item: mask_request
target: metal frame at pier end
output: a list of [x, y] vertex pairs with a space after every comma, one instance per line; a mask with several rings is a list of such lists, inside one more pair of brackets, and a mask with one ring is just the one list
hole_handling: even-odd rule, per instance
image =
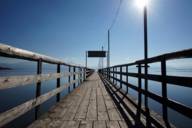
[[[2, 127], [7, 124], [14, 120], [23, 115], [27, 112], [35, 108], [35, 118], [36, 120], [39, 116], [40, 112], [39, 114], [40, 105], [51, 98], [56, 95], [56, 101], [59, 102], [61, 97], [60, 94], [63, 90], [68, 89], [69, 94], [70, 92], [70, 87], [72, 84], [75, 89], [75, 84], [80, 82], [81, 81], [86, 79], [86, 77], [82, 77], [82, 74], [84, 74], [83, 76], [91, 75], [92, 72], [93, 74], [93, 69], [88, 69], [85, 67], [72, 64], [69, 64], [54, 58], [36, 53], [29, 51], [13, 47], [8, 45], [2, 44], [0, 44], [0, 57], [13, 58], [19, 59], [36, 62], [37, 64], [37, 74], [35, 75], [8, 76], [4, 77], [0, 77], [0, 90], [4, 90], [6, 89], [18, 87], [25, 86], [29, 84], [36, 84], [36, 91], [35, 98], [27, 101], [8, 110], [4, 112], [0, 113], [0, 127]], [[41, 94], [41, 86], [42, 82], [47, 80], [51, 80], [53, 79], [57, 80], [56, 81], [56, 88], [44, 94]], [[42, 74], [42, 67], [43, 63], [47, 63], [58, 66], [57, 67], [57, 69], [56, 73], [52, 73]], [[68, 78], [68, 81], [63, 85], [61, 85], [61, 78], [64, 78], [62, 77]], [[68, 71], [61, 71], [61, 66], [69, 67]], [[71, 68], [73, 68], [73, 71], [71, 71]], [[74, 69], [79, 69], [78, 71]], [[73, 80], [71, 79], [73, 76]], [[77, 75], [78, 77], [75, 76]]]
[[[99, 71], [100, 76], [106, 87], [119, 107], [118, 107], [121, 111], [124, 116], [123, 116], [130, 126], [129, 118], [130, 114], [136, 123], [134, 126], [138, 126], [153, 127], [153, 126], [162, 128], [165, 127], [169, 128], [174, 127], [169, 121], [168, 114], [168, 109], [171, 109], [192, 120], [192, 108], [188, 106], [168, 98], [167, 93], [167, 88], [170, 84], [175, 86], [179, 86], [183, 87], [192, 88], [192, 76], [173, 76], [167, 75], [167, 69], [166, 62], [169, 60], [174, 60], [192, 58], [192, 49], [186, 49], [188, 50], [179, 51], [145, 59], [136, 61], [132, 63], [112, 66], [112, 67], [101, 69]], [[155, 81], [161, 83], [162, 91], [162, 95], [159, 95], [149, 90], [144, 86], [142, 86], [142, 80], [146, 80], [146, 81], [150, 80]], [[161, 104], [162, 106], [162, 117], [154, 112], [148, 109], [148, 102], [145, 98], [142, 104], [142, 96], [145, 96]], [[141, 69], [147, 65], [154, 63], [160, 63], [161, 74], [155, 75], [157, 74], [148, 74], [148, 67], [144, 69], [147, 70], [147, 75], [145, 70], [143, 74]], [[130, 88], [138, 93], [138, 97], [137, 102], [132, 98], [128, 92]], [[135, 85], [129, 82], [128, 77], [133, 77], [138, 79], [138, 85]], [[136, 72], [131, 72], [127, 69], [132, 66], [136, 66], [138, 70], [137, 74]], [[132, 113], [130, 109], [130, 105], [135, 107], [137, 113]], [[141, 116], [144, 116], [145, 121], [141, 120]], [[122, 68], [126, 68], [123, 72]], [[127, 103], [128, 102], [131, 104], [127, 105]], [[118, 67], [121, 70], [117, 70]], [[124, 78], [126, 79], [122, 79], [122, 75]], [[122, 88], [123, 85], [126, 88]], [[118, 75], [119, 77], [115, 76]], [[145, 86], [145, 81], [144, 84]]]
[[86, 68], [84, 69], [89, 70], [87, 71], [91, 73], [90, 74], [86, 73], [88, 74], [84, 77], [87, 77], [91, 75], [94, 71], [95, 70], [87, 68], [87, 64], [88, 62], [87, 61], [88, 57], [91, 58], [89, 57], [94, 58], [102, 58], [106, 57], [106, 51], [103, 50], [103, 46], [102, 49], [98, 51], [86, 51], [85, 54], [85, 66]]

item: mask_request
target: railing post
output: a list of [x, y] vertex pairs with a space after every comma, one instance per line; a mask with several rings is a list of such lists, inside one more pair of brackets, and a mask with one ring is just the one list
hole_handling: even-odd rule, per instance
[[[117, 85], [117, 80], [115, 80], [115, 85]], [[115, 78], [117, 78], [117, 72], [115, 75]], [[117, 71], [117, 66], [115, 69], [116, 73]]]
[[105, 76], [107, 79], [107, 69], [104, 69]]
[[122, 66], [120, 66], [120, 88], [122, 88]]
[[109, 66], [109, 82], [111, 79], [111, 68]]
[[[74, 74], [73, 75], [73, 80], [77, 79], [76, 78], [76, 72], [75, 74], [76, 70], [76, 67], [74, 65], [73, 70]], [[73, 89], [75, 89], [76, 83], [73, 84]]]
[[[36, 98], [38, 98], [41, 94], [41, 81], [39, 81], [38, 83], [37, 81], [36, 88]], [[40, 60], [42, 59], [38, 60], [37, 65], [37, 73], [39, 76], [42, 72], [42, 60]], [[40, 107], [40, 105], [39, 105], [35, 107], [35, 120], [37, 120]]]
[[78, 82], [77, 80], [77, 86], [79, 86], [80, 82], [80, 78], [79, 80], [80, 76], [79, 71], [80, 73], [79, 68], [78, 66], [77, 68], [77, 78]]
[[113, 85], [114, 83], [114, 66], [113, 68]]
[[107, 75], [108, 81], [110, 78], [110, 71], [109, 73], [110, 68], [108, 66], [107, 71]]
[[[69, 84], [68, 89], [68, 93], [70, 93], [70, 88], [71, 78], [71, 74], [68, 76], [68, 82]], [[68, 69], [69, 73], [71, 73], [71, 67], [69, 64]]]
[[[146, 94], [144, 98], [145, 99], [145, 103], [146, 115], [146, 123], [147, 127], [151, 127], [150, 116], [148, 104], [148, 97]], [[148, 74], [148, 65], [147, 60], [145, 60], [144, 67], [144, 73], [146, 77]], [[146, 78], [144, 79], [145, 83], [145, 91], [148, 92], [148, 79]]]
[[86, 68], [83, 68], [83, 72], [84, 82], [86, 79]]
[[[61, 87], [60, 86], [60, 78], [61, 77], [57, 78], [57, 88]], [[60, 73], [60, 64], [57, 64], [57, 73]], [[56, 99], [58, 103], [60, 100], [60, 93], [57, 94], [57, 99]]]
[[78, 77], [79, 81], [78, 79], [79, 83], [80, 86], [81, 82], [81, 68], [79, 66], [78, 71], [79, 69], [78, 73], [79, 72]]
[[163, 80], [162, 83], [162, 91], [163, 103], [162, 108], [163, 114], [163, 118], [164, 120], [168, 120], [168, 115], [166, 102], [167, 100], [167, 85], [165, 80], [166, 76], [166, 61], [164, 57], [161, 61], [161, 72]]
[[[140, 123], [141, 111], [141, 95], [142, 97], [141, 92], [141, 83], [142, 85], [141, 77], [138, 77], [138, 102], [137, 115], [137, 123], [139, 124]], [[141, 64], [138, 64], [138, 73], [140, 76], [141, 72]]]
[[82, 68], [80, 66], [80, 83], [82, 83]]
[[[127, 72], [126, 79], [126, 83], [129, 83], [128, 78], [128, 66], [126, 66], [126, 74]], [[127, 95], [128, 93], [129, 86], [127, 84], [126, 93]]]

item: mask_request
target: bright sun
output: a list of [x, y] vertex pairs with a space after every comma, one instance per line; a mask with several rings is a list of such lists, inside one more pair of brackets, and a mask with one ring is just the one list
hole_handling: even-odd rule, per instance
[[140, 9], [142, 9], [146, 6], [148, 5], [148, 0], [135, 0], [135, 2], [136, 6]]

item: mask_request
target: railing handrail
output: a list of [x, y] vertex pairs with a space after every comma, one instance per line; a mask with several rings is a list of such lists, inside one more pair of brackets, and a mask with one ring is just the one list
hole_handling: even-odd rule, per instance
[[52, 57], [44, 55], [30, 51], [14, 47], [12, 47], [12, 46], [1, 43], [0, 44], [0, 56], [14, 58], [28, 60], [33, 61], [37, 61], [41, 60], [43, 62], [54, 64], [59, 64], [69, 66], [77, 67], [82, 68], [86, 68], [83, 66], [76, 65], [74, 64], [70, 64], [60, 60], [61, 59], [56, 59]]
[[115, 65], [110, 67], [110, 68], [124, 66], [131, 66], [135, 65], [140, 64], [150, 63], [159, 62], [163, 59], [167, 60], [178, 59], [188, 58], [192, 58], [192, 48], [188, 49], [187, 49], [179, 51], [168, 53], [167, 53], [160, 55], [148, 58], [149, 59], [142, 59], [131, 63], [123, 64]]

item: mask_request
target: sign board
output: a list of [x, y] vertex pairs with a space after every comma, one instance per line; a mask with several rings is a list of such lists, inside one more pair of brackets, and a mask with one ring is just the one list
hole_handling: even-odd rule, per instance
[[88, 57], [106, 57], [106, 51], [88, 51]]

